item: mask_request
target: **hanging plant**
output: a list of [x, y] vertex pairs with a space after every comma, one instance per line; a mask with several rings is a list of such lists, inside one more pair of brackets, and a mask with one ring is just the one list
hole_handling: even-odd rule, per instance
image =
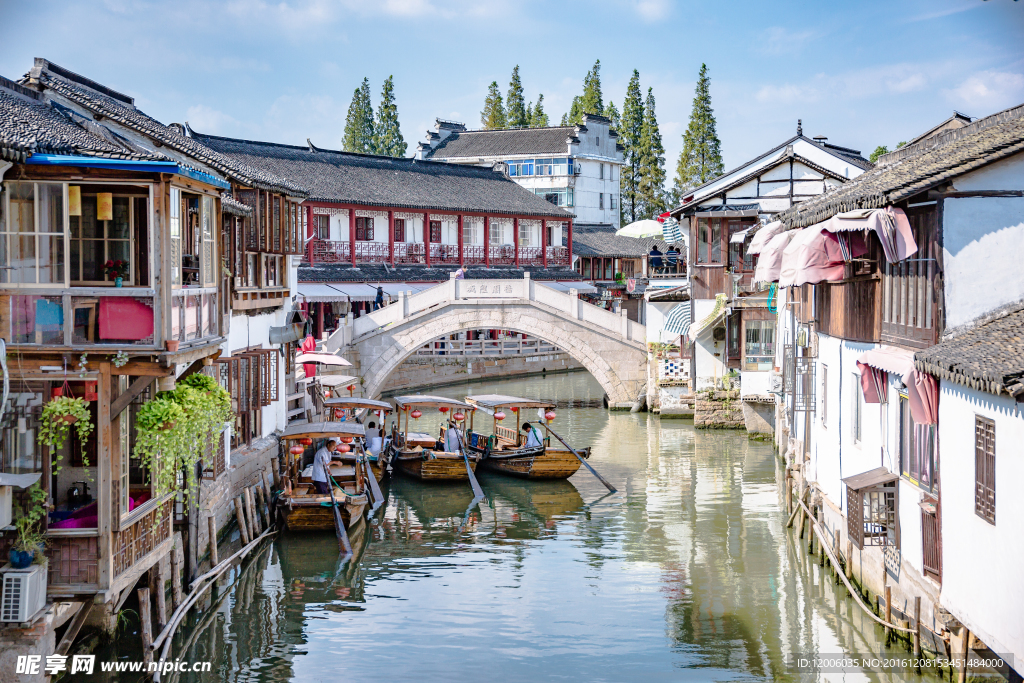
[[94, 429], [86, 400], [62, 395], [52, 399], [44, 405], [38, 429], [37, 440], [39, 444], [49, 447], [54, 456], [53, 465], [53, 474], [61, 472], [60, 462], [62, 457], [59, 453], [66, 442], [72, 426], [74, 426], [82, 452], [82, 460], [85, 467], [89, 466], [85, 451], [86, 441]]

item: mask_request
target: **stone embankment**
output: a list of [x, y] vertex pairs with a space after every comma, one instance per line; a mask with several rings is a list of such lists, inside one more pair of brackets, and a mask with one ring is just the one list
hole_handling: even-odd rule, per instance
[[739, 390], [703, 390], [696, 393], [694, 420], [694, 426], [700, 428], [745, 429], [746, 425]]

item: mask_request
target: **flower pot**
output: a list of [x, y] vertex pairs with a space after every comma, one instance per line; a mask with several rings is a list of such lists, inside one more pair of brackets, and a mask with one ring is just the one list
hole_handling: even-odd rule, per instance
[[123, 278], [121, 277], [116, 277], [114, 281], [114, 286], [119, 288], [122, 287], [123, 283]]
[[68, 424], [73, 424], [78, 421], [78, 417], [74, 415], [67, 414], [65, 415], [60, 415], [57, 419], [64, 422]]
[[165, 343], [168, 352], [172, 352], [172, 353], [177, 351], [179, 346], [179, 340], [166, 340]]
[[12, 567], [16, 569], [24, 569], [29, 567], [34, 560], [35, 555], [35, 551], [21, 551], [11, 548], [9, 551], [9, 560]]

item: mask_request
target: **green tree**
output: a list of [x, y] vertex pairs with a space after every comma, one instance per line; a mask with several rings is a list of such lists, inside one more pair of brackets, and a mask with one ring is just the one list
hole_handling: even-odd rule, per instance
[[543, 127], [547, 127], [549, 124], [549, 119], [543, 108], [544, 95], [540, 94], [536, 103], [530, 107], [530, 127], [536, 128]]
[[648, 88], [641, 131], [639, 155], [640, 159], [639, 180], [637, 189], [640, 218], [654, 218], [666, 210], [664, 185], [666, 176], [665, 167], [665, 152], [656, 116], [653, 88]]
[[621, 222], [625, 225], [639, 220], [638, 189], [640, 177], [640, 145], [644, 116], [644, 103], [642, 97], [638, 70], [634, 69], [632, 76], [628, 84], [619, 127], [619, 141], [624, 147], [622, 172], [620, 178], [620, 204]]
[[529, 112], [525, 105], [522, 86], [519, 74], [519, 67], [517, 64], [513, 69], [506, 101], [507, 109], [507, 123], [508, 127], [519, 128], [529, 126]]
[[603, 115], [611, 120], [613, 128], [618, 129], [621, 121], [620, 113], [612, 101], [609, 101], [604, 110]]
[[348, 152], [365, 153], [373, 153], [374, 147], [374, 115], [368, 78], [364, 78], [360, 87], [356, 88], [347, 114], [345, 128], [343, 136], [343, 149]]
[[600, 78], [600, 61], [597, 60], [591, 70], [586, 74], [584, 81], [583, 94], [574, 98], [568, 113], [563, 115], [561, 125], [574, 125], [582, 123], [582, 118], [584, 113], [603, 114], [605, 108], [603, 103]]
[[481, 123], [485, 129], [492, 129], [505, 128], [507, 125], [507, 119], [500, 90], [496, 81], [492, 81], [488, 89], [488, 93], [485, 101], [484, 108], [481, 112]]
[[679, 157], [672, 195], [672, 201], [677, 204], [681, 201], [686, 192], [723, 173], [724, 169], [721, 154], [721, 144], [716, 131], [716, 122], [712, 108], [706, 64], [702, 64], [693, 102], [693, 106], [688, 127], [683, 136], [684, 147]]
[[408, 146], [401, 133], [394, 93], [393, 76], [389, 76], [384, 82], [373, 132], [374, 154], [395, 157], [404, 157]]
[[[877, 160], [882, 156], [889, 153], [890, 151], [886, 145], [879, 145], [870, 155], [868, 160], [872, 163], [877, 163]], [[907, 144], [906, 141], [902, 141], [897, 144], [896, 149], [900, 149]]]

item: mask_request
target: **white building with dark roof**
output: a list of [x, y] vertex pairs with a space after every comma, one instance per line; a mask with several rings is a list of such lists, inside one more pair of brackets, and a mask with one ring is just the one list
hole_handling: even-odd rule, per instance
[[583, 123], [572, 126], [487, 130], [467, 130], [465, 124], [437, 119], [434, 131], [428, 132], [427, 139], [418, 146], [415, 158], [489, 167], [501, 164], [509, 177], [528, 190], [575, 214], [578, 223], [619, 227], [619, 187], [623, 150], [610, 118], [586, 113]]

